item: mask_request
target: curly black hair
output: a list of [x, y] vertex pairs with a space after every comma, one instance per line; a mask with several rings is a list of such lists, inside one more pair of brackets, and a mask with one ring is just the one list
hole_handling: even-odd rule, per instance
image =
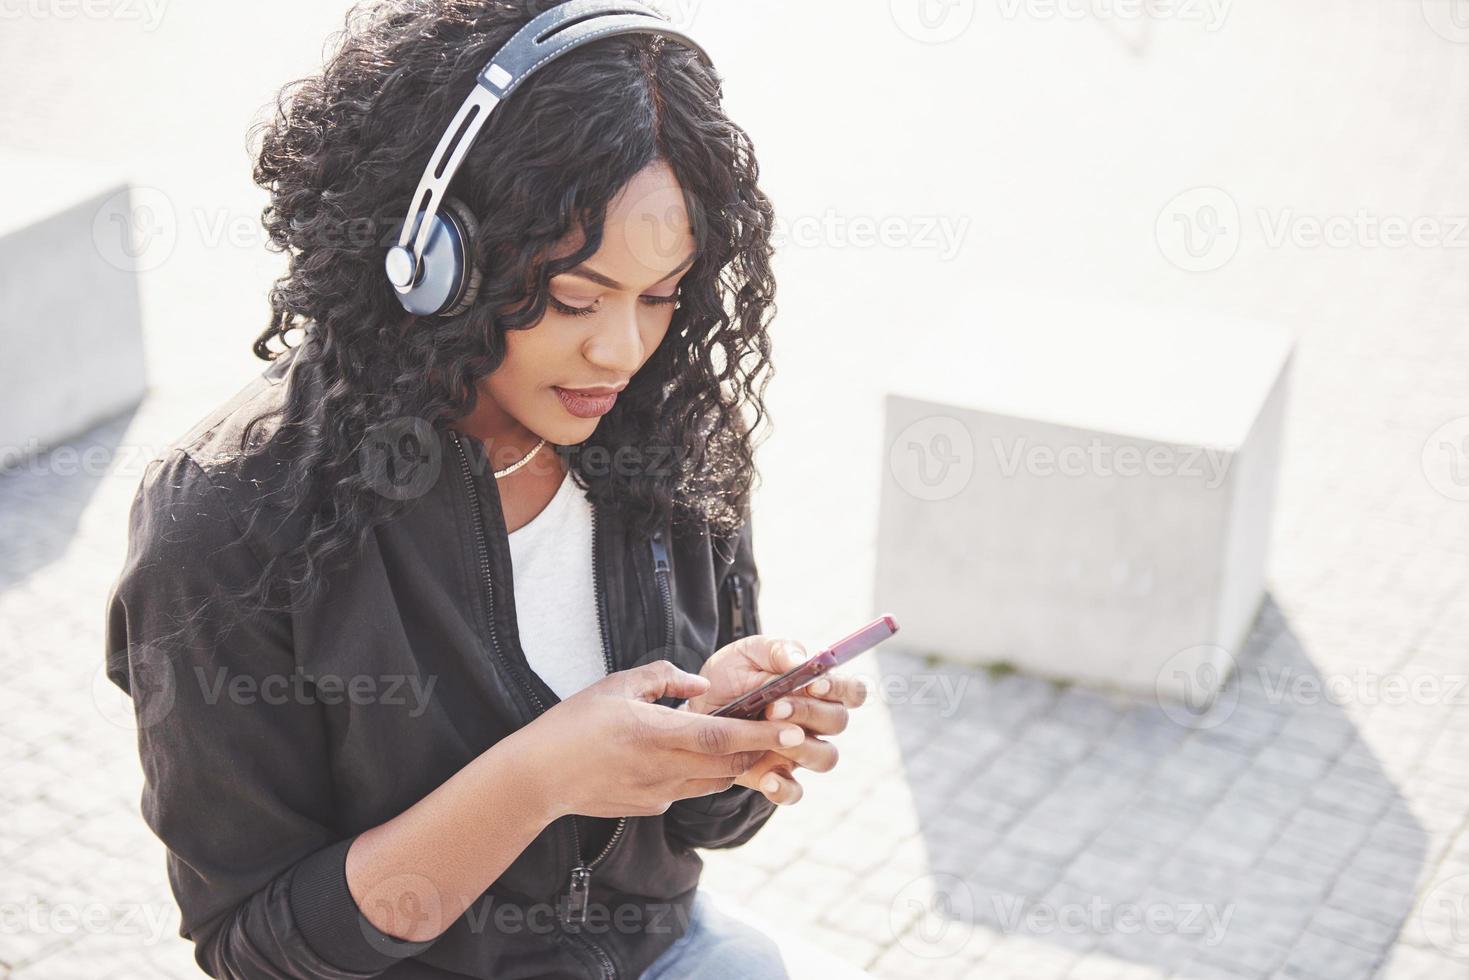
[[[758, 168], [749, 136], [723, 113], [721, 78], [687, 46], [654, 34], [599, 38], [538, 69], [491, 117], [466, 157], [451, 189], [480, 219], [475, 241], [485, 275], [474, 305], [457, 316], [425, 318], [405, 313], [382, 272], [384, 255], [431, 152], [488, 59], [521, 25], [554, 4], [540, 0], [382, 0], [353, 7], [321, 74], [289, 83], [276, 100], [274, 114], [251, 129], [261, 139], [253, 179], [271, 195], [262, 216], [273, 251], [285, 251], [290, 266], [270, 291], [271, 320], [252, 348], [267, 362], [292, 351], [292, 375], [313, 376], [314, 399], [293, 383], [282, 407], [247, 425], [241, 451], [264, 453], [275, 440], [289, 440], [294, 449], [285, 500], [271, 499], [305, 527], [300, 543], [269, 561], [248, 598], [285, 584], [303, 605], [318, 594], [323, 568], [360, 550], [373, 529], [406, 504], [383, 493], [361, 463], [363, 444], [407, 418], [445, 426], [475, 409], [477, 380], [495, 370], [506, 356], [505, 331], [533, 328], [547, 308], [549, 280], [597, 252], [608, 204], [634, 175], [656, 161], [666, 161], [682, 188], [700, 255], [683, 280], [669, 332], [586, 442], [610, 455], [627, 446], [662, 466], [586, 466], [586, 451], [567, 458], [571, 473], [591, 498], [611, 505], [638, 535], [670, 521], [729, 535], [745, 520], [756, 480], [753, 435], [767, 417], [762, 394], [773, 373], [767, 327], [774, 308], [772, 204], [757, 186]], [[586, 236], [576, 253], [554, 259], [551, 247], [578, 227]], [[269, 417], [279, 422], [264, 442], [251, 437], [254, 427]]]

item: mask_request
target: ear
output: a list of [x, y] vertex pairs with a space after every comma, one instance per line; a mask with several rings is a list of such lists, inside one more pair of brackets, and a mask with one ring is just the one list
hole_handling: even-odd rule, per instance
[[478, 294], [482, 278], [478, 245], [480, 230], [479, 224], [471, 208], [461, 200], [454, 197], [445, 197], [440, 208], [449, 211], [462, 224], [464, 235], [462, 243], [466, 266], [467, 283], [462, 297], [458, 302], [439, 316], [445, 317], [453, 316], [463, 313], [472, 306]]

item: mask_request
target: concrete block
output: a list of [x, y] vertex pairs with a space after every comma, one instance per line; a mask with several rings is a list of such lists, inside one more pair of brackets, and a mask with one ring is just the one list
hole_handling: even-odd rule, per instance
[[77, 161], [9, 149], [0, 150], [0, 173], [3, 177], [4, 207], [0, 209], [0, 373], [0, 470], [80, 433], [139, 403], [146, 388], [137, 268], [132, 262], [133, 207], [127, 185], [102, 169]]
[[894, 613], [903, 628], [889, 645], [974, 663], [1005, 662], [1037, 675], [1205, 703], [1227, 676], [1260, 606], [1294, 338], [1274, 325], [1194, 314], [1084, 306], [992, 291], [969, 324], [927, 327], [893, 361], [886, 400], [875, 607]]

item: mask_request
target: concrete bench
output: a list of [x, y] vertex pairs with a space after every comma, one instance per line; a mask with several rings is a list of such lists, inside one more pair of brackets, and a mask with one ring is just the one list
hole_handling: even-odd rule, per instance
[[127, 186], [98, 168], [76, 161], [9, 149], [0, 151], [5, 206], [0, 209], [0, 347], [6, 355], [0, 359], [0, 471], [138, 404], [146, 388], [137, 270], [143, 256], [129, 239], [133, 209]]
[[892, 612], [903, 626], [893, 645], [967, 662], [1007, 664], [1043, 676], [1205, 703], [1225, 680], [1263, 599], [1265, 566], [1293, 338], [1277, 326], [1224, 318], [1083, 306], [1009, 293], [991, 293], [973, 322], [919, 329], [899, 343], [887, 399], [874, 607]]

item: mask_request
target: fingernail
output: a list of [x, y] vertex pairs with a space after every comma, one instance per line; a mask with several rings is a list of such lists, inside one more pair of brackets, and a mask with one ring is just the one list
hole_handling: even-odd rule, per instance
[[775, 718], [783, 718], [789, 716], [793, 710], [792, 706], [789, 701], [782, 700], [776, 702], [772, 710], [772, 716]]
[[812, 693], [820, 695], [825, 694], [829, 691], [831, 685], [829, 679], [822, 678], [815, 681], [811, 684]]
[[764, 791], [769, 792], [776, 792], [779, 788], [779, 781], [774, 775], [767, 775], [762, 781], [761, 786]]
[[804, 739], [804, 732], [799, 728], [792, 727], [783, 729], [780, 734], [779, 739], [782, 746], [791, 747], [801, 743]]

